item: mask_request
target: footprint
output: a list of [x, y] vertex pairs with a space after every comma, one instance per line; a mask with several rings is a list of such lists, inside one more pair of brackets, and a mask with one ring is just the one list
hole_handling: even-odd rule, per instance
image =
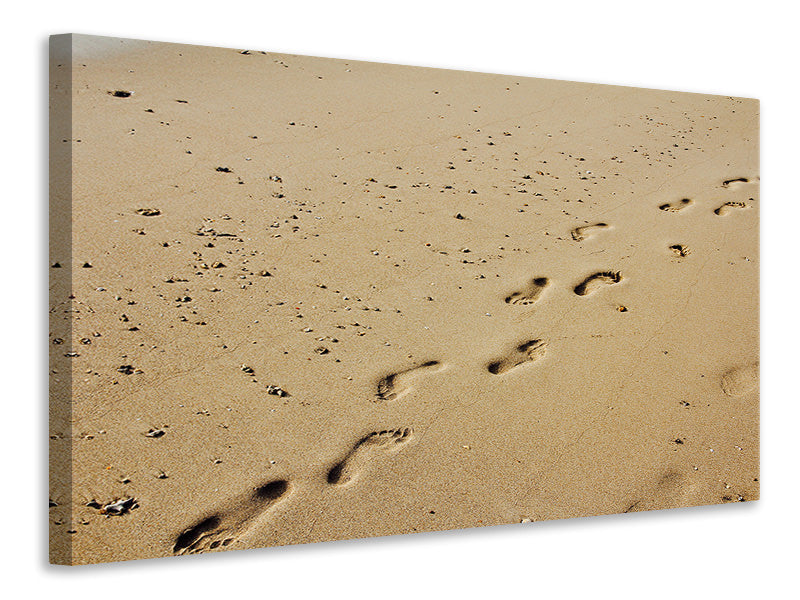
[[659, 210], [670, 212], [676, 212], [682, 210], [687, 207], [693, 204], [693, 200], [685, 198], [676, 203], [666, 204], [659, 206]]
[[675, 244], [668, 247], [677, 257], [681, 258], [685, 257], [692, 252], [687, 246], [680, 244]]
[[595, 223], [597, 224], [579, 227], [571, 231], [571, 235], [574, 241], [582, 241], [587, 238], [591, 237], [598, 229], [604, 229], [610, 227], [605, 223]]
[[505, 298], [505, 303], [510, 304], [529, 305], [534, 303], [540, 296], [544, 290], [549, 284], [549, 279], [545, 277], [533, 279], [525, 288], [512, 294]]
[[741, 397], [754, 390], [758, 386], [759, 378], [759, 362], [750, 365], [733, 368], [724, 373], [720, 383], [723, 391], [727, 396], [734, 397]]
[[278, 500], [286, 495], [290, 488], [287, 480], [276, 480], [260, 486], [244, 497], [233, 500], [211, 515], [204, 518], [181, 533], [176, 537], [173, 548], [173, 553], [178, 555], [225, 549], [242, 535], [257, 517], [274, 505]]
[[692, 504], [691, 498], [696, 491], [695, 487], [684, 474], [673, 470], [666, 472], [656, 484], [652, 490], [649, 498], [637, 500], [628, 506], [623, 512], [627, 513], [680, 507]]
[[539, 339], [535, 339], [523, 343], [519, 345], [508, 355], [487, 365], [488, 372], [499, 376], [516, 367], [527, 363], [536, 361], [543, 357], [546, 351], [547, 344]]
[[745, 177], [739, 177], [737, 178], [730, 179], [722, 182], [722, 187], [725, 188], [733, 187], [737, 187], [742, 184], [750, 183], [749, 179]]
[[445, 368], [439, 361], [433, 360], [402, 371], [390, 374], [384, 377], [378, 381], [376, 394], [374, 402], [393, 401], [407, 394], [413, 388], [409, 385], [413, 380], [425, 372], [430, 371], [439, 372]]
[[389, 452], [395, 451], [412, 439], [414, 431], [409, 427], [396, 429], [373, 432], [358, 441], [344, 459], [330, 469], [327, 475], [327, 482], [332, 485], [344, 485], [355, 479], [376, 451]]
[[725, 216], [730, 212], [735, 209], [745, 209], [749, 206], [744, 202], [730, 201], [725, 203], [713, 211], [715, 214], [721, 216]]
[[598, 272], [588, 277], [574, 288], [574, 292], [580, 296], [584, 296], [593, 292], [602, 285], [612, 285], [618, 283], [623, 279], [620, 272], [612, 272]]

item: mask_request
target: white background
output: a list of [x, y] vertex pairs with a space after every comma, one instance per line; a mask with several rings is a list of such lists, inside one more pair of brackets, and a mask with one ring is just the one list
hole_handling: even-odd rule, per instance
[[[5, 597], [124, 598], [135, 596], [307, 598], [398, 597], [695, 598], [788, 596], [796, 593], [798, 486], [798, 403], [797, 300], [800, 168], [797, 21], [788, 2], [648, 2], [580, 1], [452, 3], [405, 1], [340, 2], [195, 1], [11, 2], [3, 8], [2, 137], [2, 338], [2, 428], [0, 580]], [[47, 35], [65, 31], [480, 71], [752, 97], [762, 100], [762, 500], [756, 503], [399, 537], [82, 568], [48, 567], [46, 560], [46, 371], [47, 199]]]

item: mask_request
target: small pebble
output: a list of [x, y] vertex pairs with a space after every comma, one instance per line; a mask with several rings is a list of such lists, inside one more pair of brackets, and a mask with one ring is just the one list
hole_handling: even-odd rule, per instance
[[112, 516], [117, 516], [125, 514], [131, 510], [138, 508], [138, 503], [134, 497], [119, 500], [105, 505], [100, 508], [100, 513]]

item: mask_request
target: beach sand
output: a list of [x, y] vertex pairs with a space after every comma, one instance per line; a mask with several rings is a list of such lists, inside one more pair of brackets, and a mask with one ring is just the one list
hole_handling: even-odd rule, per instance
[[57, 36], [51, 54], [51, 129], [51, 487], [50, 510], [51, 562], [84, 564], [742, 501], [758, 500], [759, 109], [757, 100], [193, 46]]

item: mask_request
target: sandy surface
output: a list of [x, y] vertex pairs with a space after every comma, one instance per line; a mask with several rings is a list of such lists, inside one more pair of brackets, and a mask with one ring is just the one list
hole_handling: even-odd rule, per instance
[[135, 44], [105, 52], [90, 38], [75, 36], [75, 57], [56, 55], [51, 66], [54, 104], [72, 102], [72, 125], [53, 125], [51, 215], [51, 310], [51, 560], [80, 564], [740, 501], [759, 498], [758, 347], [759, 224], [758, 104], [755, 100], [169, 44]]

